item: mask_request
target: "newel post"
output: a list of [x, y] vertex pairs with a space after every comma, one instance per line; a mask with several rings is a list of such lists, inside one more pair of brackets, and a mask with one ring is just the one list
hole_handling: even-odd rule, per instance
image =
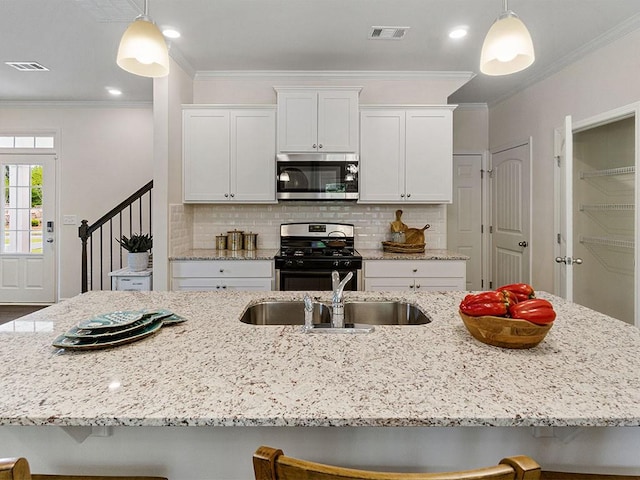
[[88, 272], [87, 249], [87, 242], [90, 235], [88, 232], [89, 228], [87, 220], [82, 220], [80, 225], [78, 229], [80, 238], [82, 242], [81, 265], [81, 293], [84, 293], [88, 291]]

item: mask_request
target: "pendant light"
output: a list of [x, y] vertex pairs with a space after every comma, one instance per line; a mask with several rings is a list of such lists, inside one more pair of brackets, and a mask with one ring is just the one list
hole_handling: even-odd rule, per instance
[[121, 68], [136, 75], [147, 77], [162, 77], [169, 74], [169, 59], [167, 46], [163, 35], [148, 15], [147, 0], [144, 0], [144, 14], [138, 16], [129, 26], [121, 38], [117, 56], [117, 65]]
[[483, 44], [480, 62], [480, 69], [482, 73], [493, 76], [508, 75], [525, 69], [531, 65], [535, 59], [533, 44], [529, 32], [524, 24], [513, 11], [508, 10], [508, 0], [504, 0], [504, 10], [492, 26], [486, 36]]

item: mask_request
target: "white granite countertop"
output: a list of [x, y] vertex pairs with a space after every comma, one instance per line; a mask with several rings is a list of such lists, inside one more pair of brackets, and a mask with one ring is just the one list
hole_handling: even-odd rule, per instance
[[[372, 334], [346, 335], [302, 334], [298, 326], [251, 326], [238, 321], [248, 304], [265, 298], [300, 299], [303, 292], [90, 292], [0, 326], [0, 425], [121, 426], [619, 426], [640, 426], [640, 329], [546, 294], [541, 294], [553, 302], [559, 317], [543, 342], [530, 350], [510, 350], [485, 345], [472, 338], [457, 315], [457, 306], [465, 292], [380, 293], [345, 292], [346, 299], [406, 299], [417, 304], [433, 319], [430, 324], [418, 326], [378, 326]], [[189, 319], [185, 323], [164, 327], [155, 335], [131, 344], [110, 349], [81, 352], [60, 351], [50, 345], [55, 337], [95, 313], [142, 308], [167, 308]], [[321, 299], [329, 300], [329, 292], [320, 292]]]
[[424, 253], [412, 253], [414, 254], [400, 253], [386, 252], [381, 249], [357, 249], [362, 256], [364, 260], [469, 260], [468, 256], [444, 249], [426, 249]]
[[279, 250], [277, 249], [236, 250], [238, 251], [227, 250], [207, 249], [192, 249], [178, 255], [170, 256], [169, 261], [196, 260], [272, 260]]
[[[243, 250], [234, 251], [228, 250], [204, 249], [192, 249], [178, 255], [174, 255], [170, 257], [169, 261], [196, 260], [271, 260], [277, 253], [279, 249], [259, 249], [251, 251]], [[424, 253], [410, 254], [385, 252], [381, 249], [357, 249], [362, 256], [364, 260], [468, 260], [470, 257], [455, 252], [442, 249], [427, 249]]]

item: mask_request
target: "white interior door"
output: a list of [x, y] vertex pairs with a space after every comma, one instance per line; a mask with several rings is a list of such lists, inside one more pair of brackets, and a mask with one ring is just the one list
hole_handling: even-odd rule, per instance
[[572, 120], [571, 116], [566, 116], [563, 127], [555, 131], [555, 154], [558, 161], [556, 165], [556, 196], [557, 200], [556, 217], [557, 230], [556, 247], [556, 293], [569, 301], [573, 301], [573, 268], [570, 268], [573, 262], [573, 217], [571, 213], [573, 208], [573, 201], [572, 188], [566, 188], [573, 183], [573, 143]]
[[455, 154], [453, 158], [453, 203], [447, 206], [447, 248], [468, 256], [466, 275], [466, 291], [483, 290], [482, 276], [482, 154]]
[[530, 173], [531, 155], [529, 141], [492, 152], [491, 182], [492, 194], [492, 228], [491, 238], [492, 284], [494, 288], [501, 285], [520, 282], [530, 283], [530, 206], [531, 202]]
[[0, 156], [0, 164], [3, 174], [2, 201], [4, 217], [0, 231], [3, 242], [0, 251], [0, 303], [55, 303], [55, 236], [57, 227], [54, 223], [55, 207], [55, 157], [51, 155], [4, 155]]

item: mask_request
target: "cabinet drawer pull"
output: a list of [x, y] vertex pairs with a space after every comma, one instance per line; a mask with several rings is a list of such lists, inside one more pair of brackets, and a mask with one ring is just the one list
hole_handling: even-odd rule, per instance
[[418, 269], [417, 268], [413, 268], [415, 269], [412, 269], [413, 273], [417, 273]]
[[223, 273], [224, 271], [223, 267], [222, 269], [221, 267], [219, 270], [220, 273]]

